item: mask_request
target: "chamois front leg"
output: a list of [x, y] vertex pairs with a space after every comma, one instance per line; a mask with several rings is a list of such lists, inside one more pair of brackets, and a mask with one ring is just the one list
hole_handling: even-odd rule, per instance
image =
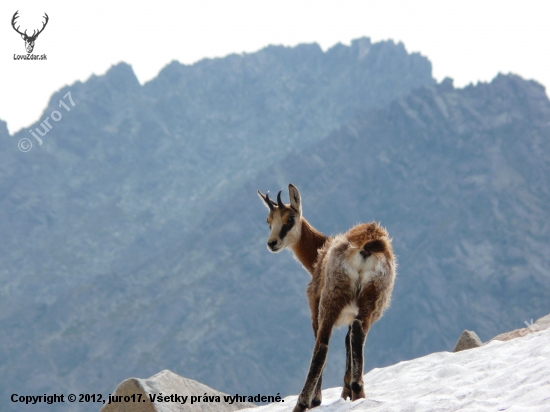
[[328, 351], [328, 346], [333, 326], [333, 322], [323, 319], [320, 324], [316, 339], [311, 362], [304, 386], [298, 398], [298, 400], [293, 412], [302, 412], [307, 409], [319, 405], [313, 405], [313, 396], [316, 389], [324, 368]]
[[319, 406], [322, 402], [322, 372], [318, 379], [314, 392], [313, 398], [310, 403], [310, 407], [313, 408]]
[[351, 357], [352, 355], [350, 347], [351, 345], [351, 324], [348, 328], [348, 332], [345, 338], [346, 356], [346, 367], [343, 385], [343, 389], [340, 397], [346, 400], [349, 398], [351, 399], [351, 380], [352, 382], [351, 367], [352, 361]]
[[[310, 404], [312, 408], [320, 405], [322, 401], [322, 372], [317, 381], [314, 392], [313, 398]], [[318, 321], [317, 317], [313, 317], [313, 324], [314, 338], [317, 339], [318, 325]], [[316, 313], [318, 313], [318, 300], [317, 300], [315, 308]]]

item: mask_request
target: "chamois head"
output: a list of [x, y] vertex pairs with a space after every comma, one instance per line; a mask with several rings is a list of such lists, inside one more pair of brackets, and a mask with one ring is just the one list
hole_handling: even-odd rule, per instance
[[302, 222], [301, 219], [302, 214], [300, 193], [294, 185], [289, 184], [289, 189], [290, 205], [284, 204], [281, 199], [281, 194], [282, 190], [278, 193], [276, 202], [269, 198], [269, 192], [264, 195], [258, 189], [258, 194], [266, 206], [269, 210], [267, 218], [267, 222], [271, 230], [267, 243], [267, 247], [270, 252], [276, 253], [287, 247], [291, 247], [300, 239]]

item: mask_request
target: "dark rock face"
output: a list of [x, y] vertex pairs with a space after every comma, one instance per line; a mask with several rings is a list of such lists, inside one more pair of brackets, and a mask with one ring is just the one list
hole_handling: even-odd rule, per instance
[[[188, 67], [174, 62], [141, 88], [127, 65], [118, 65], [107, 74], [67, 88], [54, 95], [45, 115], [58, 107], [58, 102], [70, 89], [77, 105], [44, 137], [44, 144], [28, 153], [18, 153], [17, 141], [29, 132], [2, 139], [0, 174], [0, 243], [1, 275], [0, 362], [2, 396], [17, 392], [106, 393], [127, 376], [148, 376], [165, 367], [227, 393], [277, 395], [296, 393], [304, 381], [313, 341], [305, 293], [308, 275], [288, 254], [270, 255], [266, 249], [265, 209], [256, 196], [256, 189], [276, 191], [292, 182], [301, 189], [305, 217], [325, 234], [341, 232], [361, 221], [377, 220], [389, 229], [400, 264], [391, 308], [369, 333], [366, 345], [366, 369], [450, 348], [463, 328], [480, 331], [484, 340], [548, 312], [549, 188], [550, 104], [541, 86], [514, 76], [498, 76], [493, 82], [456, 90], [449, 81], [434, 85], [427, 60], [391, 43], [372, 44], [365, 39], [323, 53], [317, 46], [271, 47], [250, 55], [203, 61]], [[341, 384], [344, 368], [344, 332], [335, 331], [325, 374], [325, 388]]]
[[457, 352], [478, 347], [482, 346], [483, 344], [475, 332], [466, 330], [464, 330], [458, 340], [452, 352]]
[[[550, 171], [546, 155], [550, 149], [550, 104], [541, 85], [512, 76], [498, 76], [493, 82], [459, 90], [446, 85], [422, 88], [382, 109], [367, 111], [308, 150], [287, 156], [272, 170], [268, 170], [211, 212], [212, 220], [182, 243], [205, 253], [184, 259], [184, 266], [195, 267], [206, 261], [217, 269], [209, 272], [214, 290], [232, 281], [243, 298], [218, 301], [221, 329], [215, 333], [245, 342], [236, 328], [235, 313], [248, 313], [247, 324], [257, 327], [253, 350], [248, 347], [243, 353], [266, 354], [265, 370], [275, 371], [285, 362], [287, 375], [277, 383], [277, 372], [264, 383], [275, 388], [290, 385], [288, 370], [300, 370], [292, 381], [295, 393], [301, 387], [311, 354], [312, 338], [304, 289], [309, 277], [290, 256], [268, 254], [265, 248], [268, 230], [265, 224], [265, 209], [255, 194], [257, 189], [276, 191], [291, 182], [300, 188], [305, 218], [324, 233], [338, 233], [361, 221], [379, 220], [390, 232], [399, 264], [391, 308], [369, 333], [366, 345], [366, 364], [368, 369], [452, 348], [463, 328], [479, 331], [484, 341], [529, 319], [548, 312], [547, 292], [550, 282], [546, 269], [550, 235], [547, 224], [549, 209], [544, 207], [550, 200], [546, 184]], [[327, 387], [340, 385], [344, 370], [344, 331], [334, 332], [324, 382]], [[249, 239], [241, 248], [226, 246], [217, 239]], [[250, 224], [237, 224], [226, 216], [256, 216]], [[248, 362], [247, 355], [235, 356], [233, 371]], [[201, 360], [213, 353], [197, 346]], [[250, 298], [261, 293], [263, 299]]]
[[[287, 345], [274, 341], [257, 351], [258, 331], [266, 339], [279, 329], [301, 327], [301, 315], [292, 313], [295, 324], [281, 324], [282, 314], [262, 319], [262, 326], [242, 313], [227, 313], [233, 320], [222, 325], [218, 312], [227, 301], [243, 298], [244, 287], [260, 293], [245, 297], [248, 302], [259, 302], [272, 292], [259, 282], [243, 285], [244, 276], [226, 277], [227, 258], [236, 259], [251, 240], [228, 237], [216, 239], [203, 250], [196, 249], [193, 239], [215, 216], [210, 213], [236, 193], [246, 193], [236, 204], [250, 203], [250, 193], [239, 190], [262, 170], [270, 169], [288, 154], [309, 147], [365, 109], [382, 106], [420, 86], [433, 84], [430, 61], [417, 54], [407, 54], [403, 45], [386, 42], [372, 44], [369, 39], [359, 39], [349, 47], [340, 45], [324, 53], [316, 44], [289, 48], [272, 46], [253, 54], [202, 61], [191, 66], [171, 63], [153, 80], [141, 87], [129, 65], [121, 63], [105, 74], [56, 92], [35, 127], [56, 109], [64, 115], [28, 154], [16, 149], [20, 138], [33, 138], [26, 129], [11, 137], [0, 123], [0, 304], [2, 309], [0, 319], [0, 397], [19, 392], [105, 393], [127, 376], [148, 376], [165, 367], [215, 385], [225, 391], [289, 393], [303, 377], [297, 369], [292, 377], [285, 377]], [[253, 217], [237, 213], [227, 218], [236, 229], [256, 224]], [[271, 372], [281, 375], [272, 387], [267, 385], [270, 373], [264, 366], [267, 358], [280, 365]], [[264, 257], [262, 248], [253, 247], [254, 255], [245, 276], [257, 278], [253, 261]], [[301, 290], [278, 287], [288, 292], [287, 300], [302, 300]], [[228, 372], [228, 360], [232, 358], [239, 364], [235, 372]], [[75, 410], [98, 410], [91, 405], [79, 404]], [[76, 106], [71, 106], [66, 95], [69, 91]], [[61, 100], [71, 108], [70, 112], [60, 107]]]

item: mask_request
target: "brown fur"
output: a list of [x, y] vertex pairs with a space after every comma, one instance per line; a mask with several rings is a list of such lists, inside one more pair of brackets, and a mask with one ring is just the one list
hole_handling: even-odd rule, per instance
[[302, 217], [301, 220], [301, 236], [297, 243], [291, 248], [295, 256], [302, 264], [307, 271], [313, 276], [314, 274], [315, 267], [318, 257], [318, 250], [324, 245], [328, 238], [324, 235], [316, 230], [314, 227], [309, 224], [306, 219]]
[[[318, 406], [321, 402], [321, 391], [322, 373], [326, 360], [328, 345], [333, 327], [339, 322], [347, 323], [349, 327], [346, 339], [346, 370], [342, 398], [356, 399], [365, 397], [363, 385], [363, 347], [366, 336], [373, 323], [379, 319], [389, 304], [394, 282], [396, 265], [389, 236], [385, 229], [374, 222], [357, 225], [344, 234], [328, 237], [319, 232], [302, 217], [301, 198], [297, 188], [290, 183], [289, 190], [291, 205], [282, 204], [279, 193], [276, 203], [257, 191], [270, 210], [267, 220], [272, 230], [268, 243], [268, 250], [276, 252], [289, 247], [295, 256], [313, 277], [307, 288], [307, 295], [315, 338], [315, 345], [309, 371], [294, 412], [301, 412], [308, 408]], [[294, 216], [296, 222], [289, 221], [289, 216]]]

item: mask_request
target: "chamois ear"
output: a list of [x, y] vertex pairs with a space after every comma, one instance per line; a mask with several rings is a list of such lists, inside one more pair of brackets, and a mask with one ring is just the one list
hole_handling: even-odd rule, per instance
[[258, 189], [258, 195], [263, 201], [265, 205], [269, 210], [273, 210], [275, 205], [273, 201], [269, 198], [268, 194], [269, 192], [266, 193], [266, 195], [262, 194]]
[[289, 187], [289, 193], [290, 203], [291, 207], [301, 215], [302, 213], [301, 201], [301, 197], [297, 187], [292, 184], [289, 184], [288, 189]]

